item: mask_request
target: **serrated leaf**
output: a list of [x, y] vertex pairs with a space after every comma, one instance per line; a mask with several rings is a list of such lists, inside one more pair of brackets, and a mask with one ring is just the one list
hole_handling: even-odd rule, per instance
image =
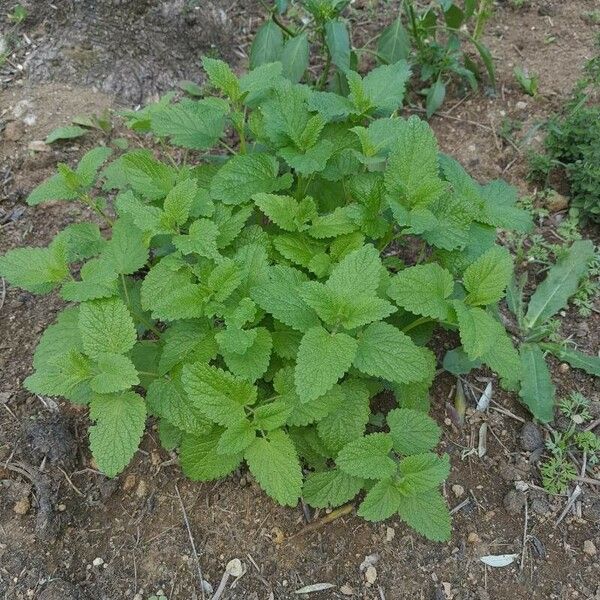
[[255, 203], [262, 212], [281, 229], [292, 232], [298, 229], [296, 218], [298, 211], [298, 202], [290, 196], [261, 193], [252, 196]]
[[96, 422], [89, 428], [90, 447], [98, 468], [109, 477], [114, 477], [124, 469], [131, 460], [137, 450], [145, 428], [146, 410], [143, 398], [134, 392], [129, 391], [118, 394], [113, 394], [94, 397], [90, 403], [90, 419]]
[[328, 280], [328, 286], [332, 288], [342, 290], [349, 294], [357, 294], [366, 293], [375, 294], [380, 284], [383, 267], [377, 250], [371, 245], [367, 244], [361, 248], [348, 254], [336, 265], [332, 269], [331, 274]]
[[322, 419], [317, 426], [318, 434], [333, 455], [337, 454], [344, 446], [353, 440], [362, 436], [370, 416], [369, 393], [367, 388], [361, 381], [351, 380], [340, 384], [346, 400]]
[[228, 475], [238, 467], [242, 459], [241, 453], [228, 455], [217, 453], [217, 446], [223, 430], [217, 428], [208, 434], [195, 435], [191, 434], [184, 435], [181, 443], [180, 456], [182, 470], [187, 477], [195, 481], [209, 481], [219, 479]]
[[197, 150], [201, 150], [213, 147], [223, 133], [228, 106], [226, 102], [213, 98], [201, 100], [184, 99], [177, 103], [165, 106], [151, 114], [151, 127], [153, 132], [160, 136], [168, 136], [173, 145]]
[[392, 439], [388, 433], [373, 433], [353, 441], [342, 448], [336, 457], [336, 465], [343, 471], [353, 476], [371, 479], [382, 479], [393, 476], [397, 471], [397, 464], [389, 455], [392, 449]]
[[431, 379], [435, 368], [435, 361], [428, 350], [418, 347], [410, 338], [392, 325], [382, 322], [377, 322], [370, 325], [364, 330], [359, 338], [357, 352], [353, 363], [356, 368], [367, 374], [385, 379], [391, 382], [404, 383]]
[[200, 362], [189, 365], [185, 365], [183, 370], [182, 381], [185, 390], [192, 401], [205, 416], [220, 425], [229, 426], [244, 420], [246, 416], [243, 406], [252, 404], [256, 401], [257, 393], [256, 388], [246, 381], [236, 378], [230, 373], [204, 363]]
[[45, 140], [45, 144], [51, 144], [59, 141], [72, 139], [80, 137], [86, 134], [88, 130], [78, 126], [74, 125], [70, 125], [68, 126], [58, 127], [48, 134]]
[[255, 193], [269, 193], [290, 187], [292, 179], [288, 176], [278, 177], [279, 166], [277, 160], [271, 155], [264, 153], [244, 155], [240, 154], [233, 157], [216, 173], [211, 182], [210, 192], [213, 199], [221, 201], [226, 204], [241, 204], [250, 200]]
[[361, 489], [364, 482], [362, 478], [357, 478], [347, 474], [339, 469], [332, 469], [327, 471], [312, 473], [308, 475], [304, 484], [302, 494], [305, 501], [311, 506], [317, 508], [337, 507], [354, 498]]
[[219, 439], [217, 446], [217, 453], [227, 455], [237, 455], [242, 452], [256, 440], [256, 427], [246, 419], [245, 420], [232, 424], [224, 431]]
[[520, 349], [520, 353], [522, 369], [521, 388], [519, 394], [523, 402], [537, 419], [543, 422], [551, 422], [554, 416], [555, 390], [543, 352], [537, 344], [523, 344]]
[[139, 383], [139, 377], [136, 369], [131, 359], [120, 354], [110, 353], [104, 353], [94, 355], [94, 373], [89, 383], [91, 389], [99, 394], [109, 394], [127, 389]]
[[88, 223], [82, 222], [69, 225], [56, 236], [55, 240], [64, 238], [66, 245], [66, 257], [68, 262], [73, 262], [87, 259], [92, 257], [98, 255], [105, 245], [106, 241], [100, 232], [98, 225], [94, 223]]
[[175, 229], [184, 225], [188, 219], [193, 202], [197, 193], [197, 186], [194, 179], [185, 179], [172, 188], [167, 195], [163, 204], [163, 213], [161, 220], [163, 227], [170, 229]]
[[400, 60], [392, 64], [380, 66], [370, 71], [365, 77], [362, 82], [365, 92], [369, 98], [371, 105], [375, 107], [377, 113], [388, 116], [395, 111], [401, 106], [404, 96], [405, 86], [410, 76], [410, 69], [408, 63], [404, 60]]
[[429, 540], [436, 541], [446, 541], [450, 539], [451, 533], [452, 520], [446, 502], [439, 492], [434, 490], [430, 490], [416, 495], [403, 496], [398, 511], [401, 518], [410, 526]]
[[330, 333], [318, 325], [308, 330], [303, 337], [298, 351], [295, 375], [296, 390], [302, 401], [307, 402], [315, 399], [327, 392], [349, 369], [356, 354], [357, 346], [356, 340], [343, 333]]
[[590, 240], [581, 240], [573, 243], [567, 254], [550, 269], [545, 279], [537, 288], [530, 300], [527, 312], [525, 316], [525, 323], [530, 329], [551, 317], [566, 305], [570, 297], [576, 292], [580, 280], [588, 270], [588, 263], [594, 255], [594, 246]]
[[451, 306], [447, 300], [452, 294], [454, 287], [453, 277], [447, 270], [434, 263], [418, 265], [402, 270], [392, 278], [387, 294], [401, 307], [415, 314], [430, 317], [444, 321], [448, 320]]
[[482, 359], [487, 353], [493, 349], [494, 345], [499, 337], [504, 334], [504, 329], [501, 324], [481, 308], [471, 307], [467, 307], [460, 301], [454, 301], [453, 303], [457, 316], [461, 341], [464, 349], [469, 358], [472, 360]]
[[302, 490], [302, 472], [296, 451], [293, 443], [289, 436], [281, 430], [276, 430], [269, 433], [267, 437], [258, 438], [245, 450], [244, 457], [251, 472], [265, 492], [282, 505], [296, 506]]
[[306, 275], [299, 270], [281, 265], [277, 265], [269, 268], [269, 279], [267, 283], [251, 289], [251, 297], [261, 308], [271, 314], [281, 322], [299, 331], [304, 332], [315, 326], [319, 323], [316, 313], [303, 301], [299, 293], [300, 285], [307, 280]]
[[204, 56], [202, 59], [202, 65], [207, 74], [211, 84], [233, 100], [237, 101], [241, 92], [238, 79], [231, 69], [231, 67], [224, 61]]
[[110, 264], [115, 273], [120, 274], [132, 274], [143, 267], [147, 262], [149, 253], [141, 230], [136, 227], [129, 218], [122, 217], [115, 222], [112, 229], [112, 236], [110, 241], [106, 245], [101, 254], [101, 258]]
[[400, 461], [398, 466], [401, 477], [399, 487], [401, 491], [404, 495], [415, 495], [433, 489], [443, 482], [447, 478], [450, 469], [449, 458], [447, 454], [440, 458], [440, 457], [432, 453], [424, 453], [408, 456]]
[[179, 381], [159, 378], [153, 381], [147, 389], [146, 400], [149, 409], [152, 414], [168, 419], [170, 423], [185, 432], [192, 433], [208, 432], [212, 425], [192, 403], [188, 397]]
[[43, 202], [55, 200], [73, 200], [79, 197], [79, 191], [71, 186], [60, 173], [51, 177], [33, 189], [27, 198], [27, 204], [31, 206], [37, 205]]
[[185, 255], [194, 253], [206, 258], [220, 258], [217, 246], [219, 231], [216, 225], [210, 219], [196, 219], [190, 226], [187, 235], [178, 235], [173, 237], [173, 245]]
[[271, 335], [267, 329], [263, 327], [259, 327], [254, 330], [256, 333], [254, 340], [245, 352], [233, 352], [226, 350], [221, 351], [226, 364], [230, 371], [235, 375], [248, 381], [253, 382], [260, 378], [266, 371], [270, 361], [272, 345]]
[[37, 294], [48, 293], [69, 276], [69, 272], [66, 260], [67, 247], [63, 239], [47, 248], [19, 248], [11, 250], [4, 255], [0, 257], [0, 276], [4, 277], [11, 284]]
[[390, 517], [397, 512], [402, 500], [402, 495], [395, 480], [391, 478], [387, 478], [379, 481], [369, 490], [365, 498], [359, 507], [357, 514], [368, 521], [375, 522], [384, 520]]
[[509, 252], [504, 248], [494, 246], [480, 257], [465, 270], [463, 277], [463, 282], [468, 293], [465, 301], [472, 305], [487, 305], [498, 301], [504, 296], [505, 290], [510, 281], [513, 271], [513, 262]]
[[428, 124], [414, 116], [403, 122], [398, 132], [398, 136], [385, 173], [385, 188], [392, 206], [396, 203], [408, 208], [429, 205], [441, 195], [445, 187], [438, 174], [438, 149], [436, 139]]
[[94, 357], [105, 353], [126, 354], [134, 345], [137, 338], [133, 320], [125, 304], [119, 298], [112, 298], [85, 302], [81, 305], [79, 315], [79, 328], [85, 351], [89, 356]]
[[404, 408], [399, 408], [389, 412], [387, 416], [387, 421], [395, 450], [400, 453], [406, 455], [418, 454], [429, 451], [436, 446], [440, 439], [441, 431], [436, 422], [430, 417], [421, 411]]

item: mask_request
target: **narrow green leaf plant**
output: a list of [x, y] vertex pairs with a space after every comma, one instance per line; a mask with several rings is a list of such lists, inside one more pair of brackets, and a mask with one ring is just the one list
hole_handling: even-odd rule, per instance
[[[396, 117], [410, 70], [402, 60], [362, 75], [346, 70], [347, 96], [295, 83], [298, 74], [277, 62], [264, 63], [238, 78], [226, 63], [207, 57], [203, 62], [209, 80], [204, 97], [174, 101], [173, 95], [125, 117], [132, 128], [161, 142], [113, 156], [108, 148], [91, 149], [74, 169], [66, 165], [29, 195], [30, 206], [49, 201], [80, 201], [97, 212], [97, 222], [71, 224], [46, 247], [14, 249], [0, 258], [0, 274], [11, 284], [39, 295], [57, 291], [69, 305], [41, 337], [25, 387], [33, 393], [61, 397], [89, 408], [91, 450], [99, 469], [112, 478], [122, 471], [135, 455], [149, 415], [157, 421], [163, 447], [178, 450], [183, 472], [194, 481], [221, 479], [245, 464], [264, 491], [282, 505], [295, 506], [301, 497], [312, 507], [336, 507], [359, 497], [358, 514], [371, 522], [397, 515], [430, 540], [448, 540], [452, 521], [440, 488], [449, 471], [449, 457], [435, 452], [442, 431], [429, 415], [428, 391], [436, 373], [436, 354], [426, 346], [441, 328], [456, 331], [470, 360], [485, 363], [513, 388], [520, 380], [521, 360], [495, 310], [513, 273], [509, 253], [495, 243], [497, 228], [527, 230], [530, 216], [516, 206], [516, 190], [499, 180], [481, 186], [454, 160], [440, 153], [433, 132], [424, 120]], [[167, 149], [166, 163], [151, 148]], [[169, 155], [169, 144], [187, 150]]]

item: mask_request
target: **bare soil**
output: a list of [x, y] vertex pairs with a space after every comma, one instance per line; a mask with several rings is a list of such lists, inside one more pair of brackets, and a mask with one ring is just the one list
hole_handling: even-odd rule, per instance
[[[65, 403], [31, 396], [20, 384], [31, 370], [31, 356], [40, 335], [64, 304], [54, 296], [38, 298], [0, 283], [0, 593], [7, 599], [75, 600], [142, 599], [164, 594], [170, 599], [202, 598], [197, 568], [216, 590], [228, 560], [239, 557], [247, 571], [223, 596], [229, 599], [299, 598], [293, 591], [313, 583], [332, 583], [335, 587], [306, 596], [312, 598], [503, 600], [600, 598], [600, 556], [584, 553], [584, 541], [591, 541], [600, 552], [600, 487], [584, 486], [584, 494], [558, 526], [554, 525], [567, 502], [564, 496], [551, 497], [541, 490], [535, 454], [523, 449], [519, 432], [529, 418], [514, 395], [503, 393], [494, 382], [495, 409], [479, 416], [470, 408], [466, 426], [457, 428], [446, 409], [456, 381], [442, 374], [432, 390], [433, 415], [444, 428], [443, 450], [451, 455], [452, 471], [445, 490], [450, 507], [455, 507], [453, 539], [447, 544], [428, 543], [394, 519], [379, 525], [369, 524], [350, 514], [309, 532], [302, 509], [281, 508], [268, 499], [244, 471], [216, 484], [194, 484], [184, 480], [174, 456], [161, 449], [151, 423], [135, 461], [120, 477], [111, 481], [95, 471], [86, 442], [86, 412]], [[261, 7], [251, 0], [202, 2], [194, 13], [193, 3], [105, 0], [95, 2], [27, 2], [30, 14], [22, 30], [30, 39], [0, 71], [0, 252], [27, 244], [44, 245], [66, 224], [93, 217], [80, 207], [55, 203], [32, 208], [23, 203], [28, 192], [51, 173], [58, 162], [74, 163], [85, 149], [104, 140], [100, 132], [44, 152], [32, 152], [27, 146], [80, 113], [99, 114], [106, 108], [136, 104], [170, 89], [178, 80], [202, 77], [193, 57], [211, 50], [243, 67], [250, 34], [259, 22]], [[504, 118], [521, 122], [516, 145], [531, 132], [532, 144], [540, 141], [533, 128], [561, 105], [593, 50], [594, 26], [583, 17], [598, 6], [594, 0], [529, 1], [520, 9], [499, 1], [485, 36], [496, 60], [499, 84], [495, 97], [487, 89], [463, 98], [456, 90], [432, 122], [443, 150], [457, 157], [481, 182], [503, 176], [527, 195], [525, 155], [499, 135]], [[358, 0], [348, 12], [355, 26], [354, 43], [358, 46], [392, 18], [394, 5], [372, 0]], [[582, 319], [571, 309], [563, 319], [563, 331], [588, 352], [598, 353], [600, 315]], [[553, 373], [559, 396], [578, 389], [600, 405], [599, 381], [554, 363]], [[524, 96], [511, 73], [516, 64], [540, 75], [540, 97]], [[485, 554], [519, 554], [512, 566], [488, 568], [478, 559]], [[479, 459], [476, 450], [481, 422], [488, 422], [487, 453]], [[539, 231], [550, 238], [565, 212], [552, 214]], [[368, 583], [360, 566], [369, 555], [378, 573], [374, 583]], [[198, 555], [195, 559], [177, 492], [183, 501]], [[487, 383], [473, 376], [467, 379], [475, 391]], [[1, 17], [13, 2], [0, 0]], [[118, 131], [136, 144], [132, 133]], [[598, 243], [598, 231], [586, 231]]]

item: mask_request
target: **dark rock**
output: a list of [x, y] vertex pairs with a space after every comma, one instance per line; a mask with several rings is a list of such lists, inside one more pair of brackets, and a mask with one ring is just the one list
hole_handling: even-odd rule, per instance
[[532, 452], [544, 446], [544, 437], [539, 427], [532, 422], [526, 422], [521, 429], [520, 438], [520, 442], [522, 449], [529, 452]]
[[516, 515], [520, 514], [523, 509], [525, 505], [526, 500], [526, 496], [522, 493], [515, 490], [510, 490], [505, 496], [503, 500], [503, 505], [505, 509], [508, 513], [512, 515]]
[[547, 514], [551, 510], [550, 505], [547, 500], [543, 499], [534, 499], [531, 504], [531, 510], [538, 515], [543, 516]]
[[40, 460], [45, 456], [50, 463], [55, 464], [63, 464], [71, 462], [76, 450], [76, 444], [67, 421], [61, 414], [53, 414], [47, 417], [44, 417], [28, 422], [25, 428], [25, 435], [27, 443], [30, 449], [35, 452]]
[[550, 3], [546, 3], [541, 5], [538, 9], [538, 14], [541, 16], [548, 16], [552, 17], [557, 15], [558, 11], [557, 7], [553, 5]]

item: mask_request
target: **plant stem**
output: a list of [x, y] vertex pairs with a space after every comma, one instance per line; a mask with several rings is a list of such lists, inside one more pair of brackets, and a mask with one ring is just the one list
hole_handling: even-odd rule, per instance
[[402, 332], [406, 333], [411, 330], [423, 324], [434, 321], [433, 320], [433, 319], [429, 317], [420, 317], [406, 326], [402, 329]]
[[107, 225], [112, 228], [114, 224], [114, 222], [93, 200], [88, 194], [84, 194], [80, 196], [79, 200], [90, 208], [100, 216], [101, 216]]
[[325, 86], [328, 80], [332, 62], [331, 55], [326, 43], [323, 27], [319, 31], [322, 47], [325, 51], [326, 54], [325, 63], [322, 74], [317, 82], [316, 86], [318, 90], [322, 90]]

